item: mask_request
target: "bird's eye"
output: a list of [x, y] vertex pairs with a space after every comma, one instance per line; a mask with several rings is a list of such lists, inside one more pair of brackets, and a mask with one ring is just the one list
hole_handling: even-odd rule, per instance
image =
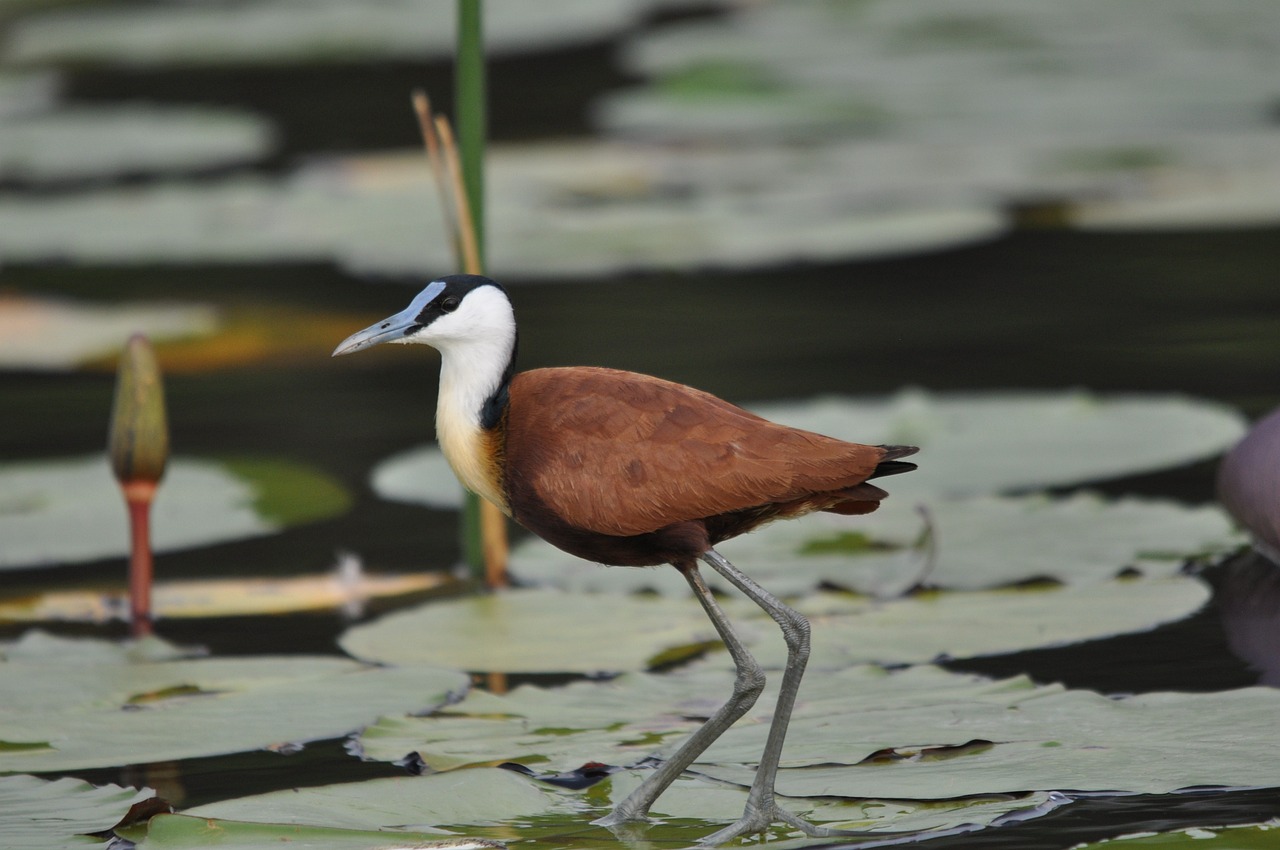
[[459, 299], [452, 296], [450, 296], [443, 299], [440, 303], [440, 308], [442, 312], [447, 313], [453, 312], [459, 305]]

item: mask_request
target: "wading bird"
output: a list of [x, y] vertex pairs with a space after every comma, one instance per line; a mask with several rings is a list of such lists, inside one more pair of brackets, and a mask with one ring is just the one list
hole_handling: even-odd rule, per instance
[[774, 784], [785, 733], [809, 652], [809, 623], [717, 553], [715, 545], [771, 520], [822, 511], [853, 515], [872, 512], [887, 494], [868, 480], [916, 468], [897, 459], [915, 453], [915, 447], [854, 444], [776, 424], [699, 390], [641, 374], [591, 367], [547, 368], [515, 373], [517, 334], [512, 305], [503, 287], [482, 276], [454, 275], [431, 282], [404, 310], [349, 337], [334, 350], [335, 357], [382, 343], [425, 343], [442, 354], [435, 430], [443, 452], [462, 485], [495, 504], [524, 527], [570, 554], [609, 566], [672, 565], [683, 574], [735, 661], [736, 676], [731, 698], [600, 823], [611, 826], [645, 820], [654, 801], [722, 733], [752, 707], [764, 686], [764, 673], [738, 637], [698, 571], [703, 560], [777, 621], [787, 644], [788, 658], [767, 740], [742, 818], [702, 841], [712, 845], [764, 830], [779, 820], [812, 835], [841, 834], [806, 822], [775, 803]]

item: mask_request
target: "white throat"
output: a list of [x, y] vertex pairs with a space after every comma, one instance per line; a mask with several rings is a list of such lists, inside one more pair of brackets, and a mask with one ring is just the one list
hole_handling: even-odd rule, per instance
[[441, 351], [441, 367], [436, 417], [437, 439], [446, 458], [462, 485], [505, 510], [507, 505], [496, 474], [491, 452], [486, 444], [482, 420], [484, 405], [500, 387], [513, 353], [516, 331], [509, 301], [496, 289], [479, 289], [470, 293], [457, 313], [441, 318], [428, 328], [424, 340]]

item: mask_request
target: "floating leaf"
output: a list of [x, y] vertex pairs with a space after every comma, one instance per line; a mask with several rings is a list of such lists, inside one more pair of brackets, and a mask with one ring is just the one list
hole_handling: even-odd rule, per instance
[[[783, 754], [778, 790], [793, 797], [941, 800], [1006, 793], [1079, 790], [1160, 793], [1196, 786], [1280, 786], [1280, 732], [1271, 720], [1280, 705], [1280, 691], [1260, 687], [1205, 694], [1157, 693], [1119, 698], [1034, 683], [1024, 677], [998, 681], [921, 666], [890, 672], [878, 667], [856, 666], [804, 679]], [[386, 718], [364, 732], [360, 738], [365, 756], [398, 759], [411, 752], [475, 763], [515, 759], [548, 771], [570, 769], [585, 751], [592, 760], [627, 766], [649, 755], [668, 756], [691, 730], [729, 696], [733, 675], [705, 664], [661, 676], [631, 674], [608, 682], [579, 682], [556, 689], [517, 688], [508, 695], [476, 694], [430, 717]], [[748, 714], [701, 755], [693, 771], [746, 787], [765, 743], [777, 687], [772, 684]], [[494, 730], [524, 724], [525, 734], [482, 734], [487, 721]]]
[[[274, 579], [228, 579], [224, 580], [160, 581], [153, 588], [153, 615], [157, 619], [201, 618], [227, 616], [255, 616], [322, 610], [359, 610], [369, 599], [397, 596], [436, 589], [453, 582], [450, 577], [437, 573], [420, 573], [409, 575], [352, 575], [336, 572], [330, 575]], [[0, 602], [0, 621], [19, 622], [54, 621], [107, 622], [127, 618], [127, 600], [124, 593], [117, 589], [47, 591], [38, 595]]]
[[[575, 795], [555, 791], [509, 770], [476, 769], [418, 778], [402, 778], [299, 789], [231, 800], [191, 810], [191, 815], [205, 818], [212, 827], [226, 825], [232, 832], [248, 826], [224, 820], [261, 821], [276, 824], [313, 824], [348, 823], [389, 830], [383, 836], [397, 835], [399, 830], [422, 821], [457, 832], [556, 847], [587, 845], [617, 841], [609, 832], [589, 824], [638, 783], [638, 774], [629, 771], [612, 775], [597, 788]], [[991, 797], [941, 803], [827, 801], [784, 799], [789, 808], [823, 822], [838, 821], [861, 829], [905, 831], [953, 826], [959, 822], [984, 824], [1012, 812], [1031, 814], [1038, 808], [1048, 809], [1049, 795], [1037, 794], [995, 799]], [[720, 824], [737, 818], [745, 802], [745, 790], [682, 776], [654, 808], [655, 813], [679, 821], [645, 828], [646, 838], [675, 846], [688, 846]], [[167, 817], [153, 820], [152, 832], [179, 827]], [[185, 832], [195, 832], [195, 823], [180, 825]], [[312, 826], [298, 831], [300, 837], [312, 835]], [[518, 820], [516, 827], [501, 825]]]
[[486, 850], [505, 847], [501, 843], [481, 839], [441, 838], [439, 833], [429, 833], [383, 830], [348, 830], [329, 827], [237, 822], [232, 820], [204, 818], [181, 815], [160, 815], [150, 820], [144, 837], [136, 836], [140, 850], [201, 850], [213, 846], [227, 850], [261, 850], [265, 847], [304, 847], [308, 850]]
[[[156, 499], [151, 517], [154, 547], [160, 552], [274, 533], [286, 525], [312, 521], [342, 513], [350, 504], [350, 496], [330, 477], [315, 469], [279, 459], [242, 459], [220, 464], [212, 461], [178, 457], [169, 462], [164, 486]], [[120, 495], [104, 456], [0, 465], [0, 569], [69, 563], [122, 555], [129, 549]]]
[[147, 173], [176, 169], [210, 169], [246, 163], [265, 157], [273, 145], [273, 130], [264, 119], [231, 110], [130, 104], [108, 107], [79, 107], [13, 118], [0, 126], [0, 177], [25, 181], [79, 179]]
[[462, 505], [464, 492], [442, 452], [434, 444], [395, 454], [379, 463], [371, 474], [371, 488], [382, 498], [394, 501], [416, 503], [439, 509], [458, 509]]
[[[303, 7], [290, 0], [266, 0], [235, 10], [204, 6], [181, 10], [163, 6], [145, 9], [101, 8], [28, 16], [16, 22], [6, 60], [26, 64], [87, 63], [124, 63], [128, 65], [207, 65], [351, 61], [436, 58], [443, 61], [453, 56], [456, 23], [451, 8], [422, 7], [409, 0], [368, 0], [358, 9], [337, 0], [313, 0]], [[635, 24], [638, 4], [625, 0], [559, 0], [536, 10], [517, 0], [490, 0], [492, 20], [486, 24], [486, 48], [497, 53], [551, 48], [576, 43], [595, 43]]]
[[[4, 650], [5, 660], [0, 663], [0, 690], [7, 695], [0, 709], [0, 772], [40, 772], [113, 766], [247, 751], [288, 742], [304, 742], [341, 736], [376, 720], [381, 714], [418, 712], [437, 707], [467, 688], [468, 679], [459, 672], [428, 667], [376, 668], [340, 658], [303, 656], [149, 661], [133, 657], [126, 647], [104, 641], [56, 639], [34, 633]], [[164, 698], [139, 701], [139, 695], [160, 695]]]
[[154, 797], [155, 793], [152, 789], [123, 788], [115, 785], [94, 786], [77, 779], [67, 778], [49, 781], [26, 775], [0, 776], [0, 846], [25, 850], [81, 850], [104, 847], [103, 842], [89, 835], [110, 830], [122, 821], [133, 806]]
[[843, 439], [869, 443], [903, 443], [920, 446], [920, 471], [885, 481], [893, 500], [1020, 491], [1106, 480], [1206, 459], [1228, 448], [1244, 433], [1245, 421], [1238, 411], [1217, 403], [1178, 396], [1100, 396], [1085, 392], [945, 394], [908, 390], [880, 402], [831, 396], [801, 403], [752, 405], [753, 411], [775, 421]]
[[[1231, 550], [1244, 542], [1223, 511], [1215, 506], [1189, 508], [1170, 501], [1127, 499], [1109, 501], [1085, 492], [1056, 499], [1043, 496], [934, 499], [922, 514], [910, 498], [889, 498], [873, 516], [853, 519], [820, 513], [797, 521], [773, 523], [718, 548], [772, 592], [787, 595], [802, 594], [823, 585], [880, 596], [892, 596], [922, 581], [947, 589], [982, 589], [1046, 579], [1067, 583], [1099, 582], [1134, 569], [1153, 577], [1176, 575], [1188, 558]], [[512, 552], [512, 573], [519, 581], [576, 590], [624, 592], [645, 589], [686, 596], [688, 584], [671, 570], [604, 569], [569, 555], [532, 537], [518, 545]], [[716, 589], [729, 591], [729, 584], [708, 569], [706, 580]]]
[[459, 669], [513, 672], [583, 672], [643, 669], [655, 655], [670, 647], [714, 638], [714, 629], [694, 601], [646, 597], [606, 597], [565, 593], [549, 590], [508, 590], [485, 595], [445, 600], [390, 614], [372, 623], [348, 628], [339, 643], [351, 655], [380, 663], [419, 663], [428, 658]]
[[575, 808], [571, 798], [509, 770], [481, 769], [418, 777], [396, 777], [308, 788], [297, 788], [200, 806], [186, 812], [195, 816], [281, 824], [303, 824], [333, 826], [349, 829], [385, 829], [430, 830], [449, 826], [502, 823], [552, 812], [568, 812]]
[[142, 332], [154, 341], [211, 335], [219, 326], [219, 313], [208, 305], [174, 303], [122, 304], [105, 305], [7, 294], [0, 296], [0, 366], [7, 368], [44, 369], [66, 369], [96, 357], [109, 358], [113, 370], [122, 341], [135, 332]]
[[[584, 672], [642, 670], [667, 650], [717, 640], [711, 624], [693, 598], [596, 594], [548, 590], [511, 590], [486, 596], [430, 602], [348, 630], [339, 643], [354, 656], [381, 663], [432, 663], [476, 671], [531, 672]], [[927, 594], [879, 603], [845, 594], [822, 594], [800, 600], [795, 606], [814, 620], [812, 668], [838, 668], [861, 660], [889, 663], [924, 662], [941, 656], [968, 657], [1029, 649], [1142, 630], [1186, 617], [1209, 599], [1208, 588], [1192, 577], [1108, 582], [1073, 586], [1022, 587], [995, 591]], [[745, 641], [766, 667], [781, 668], [785, 652], [774, 623], [752, 604], [736, 596], [722, 603]]]

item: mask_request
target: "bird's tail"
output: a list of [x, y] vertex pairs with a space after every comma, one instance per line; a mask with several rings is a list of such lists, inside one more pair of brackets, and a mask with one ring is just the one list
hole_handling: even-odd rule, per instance
[[884, 455], [868, 479], [874, 479], [908, 472], [917, 469], [917, 464], [909, 462], [903, 462], [897, 459], [910, 456], [919, 451], [918, 447], [901, 445], [883, 445], [878, 447], [884, 450]]

